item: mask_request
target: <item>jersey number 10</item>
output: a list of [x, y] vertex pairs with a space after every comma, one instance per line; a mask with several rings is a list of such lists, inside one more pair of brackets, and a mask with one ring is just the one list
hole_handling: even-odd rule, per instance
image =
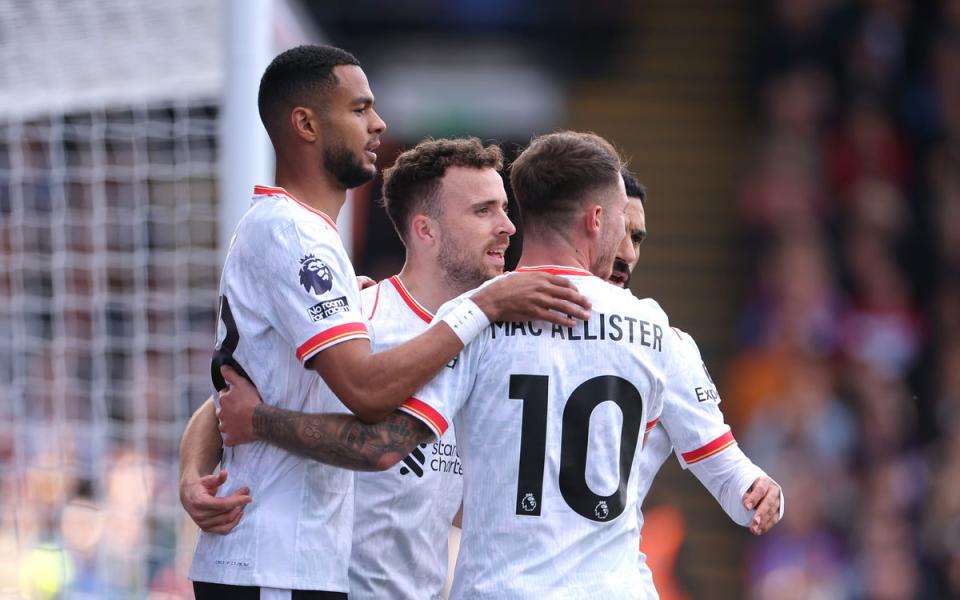
[[[604, 522], [617, 518], [625, 509], [628, 484], [635, 452], [643, 424], [643, 405], [640, 393], [628, 380], [616, 376], [606, 375], [592, 378], [579, 385], [566, 401], [562, 417], [559, 489], [568, 506], [582, 516], [593, 521]], [[510, 376], [510, 398], [523, 401], [516, 511], [517, 516], [540, 516], [545, 463], [549, 384], [549, 376], [520, 374]], [[620, 478], [616, 491], [608, 496], [598, 495], [591, 490], [586, 480], [586, 464], [588, 448], [590, 417], [596, 407], [604, 401], [613, 401], [620, 409], [623, 416], [620, 438], [619, 468]]]

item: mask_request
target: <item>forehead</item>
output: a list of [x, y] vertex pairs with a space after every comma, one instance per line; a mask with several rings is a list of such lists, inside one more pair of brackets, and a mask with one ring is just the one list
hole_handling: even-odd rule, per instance
[[356, 98], [361, 97], [373, 98], [373, 94], [370, 89], [368, 80], [363, 70], [359, 66], [353, 65], [341, 65], [334, 67], [333, 72], [340, 84], [331, 92], [331, 96], [341, 100], [350, 101]]
[[628, 230], [632, 231], [637, 230], [645, 230], [645, 213], [644, 208], [639, 198], [629, 197], [625, 213], [626, 221]]
[[442, 204], [467, 206], [481, 201], [496, 200], [506, 202], [507, 197], [502, 178], [494, 168], [478, 168], [454, 166], [447, 168], [441, 181], [439, 190]]

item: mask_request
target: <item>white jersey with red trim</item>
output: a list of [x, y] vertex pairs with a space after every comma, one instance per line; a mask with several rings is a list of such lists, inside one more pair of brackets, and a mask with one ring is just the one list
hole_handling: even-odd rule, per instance
[[[642, 452], [642, 436], [659, 418], [666, 380], [683, 367], [676, 365], [679, 341], [670, 331], [667, 317], [655, 302], [640, 300], [583, 270], [564, 267], [537, 267], [571, 279], [592, 304], [591, 318], [570, 328], [537, 321], [496, 323], [471, 342], [451, 364], [401, 408], [422, 420], [440, 436], [451, 421], [455, 422], [464, 470], [464, 521], [451, 598], [542, 598], [547, 591], [550, 598], [640, 598], [637, 508], [638, 457]], [[438, 319], [458, 305], [469, 293], [441, 307]]]
[[[350, 571], [350, 598], [361, 600], [395, 599], [399, 600], [440, 599], [447, 576], [449, 527], [459, 507], [462, 495], [462, 467], [452, 427], [439, 440], [422, 445], [388, 471], [372, 473], [360, 472], [355, 474], [355, 520]], [[379, 352], [407, 341], [425, 330], [434, 316], [412, 297], [398, 277], [394, 276], [361, 292], [364, 308], [370, 321], [374, 351]]]
[[[240, 221], [226, 257], [220, 286], [221, 304], [212, 374], [217, 381], [219, 364], [229, 364], [241, 370], [255, 383], [265, 403], [293, 410], [311, 412], [348, 412], [318, 374], [303, 365], [318, 352], [346, 340], [369, 338], [354, 271], [333, 223], [326, 215], [296, 200], [280, 188], [256, 187], [251, 207]], [[229, 478], [218, 494], [224, 496], [243, 486], [249, 486], [254, 501], [245, 508], [245, 516], [228, 535], [200, 533], [190, 573], [191, 579], [207, 582], [292, 589], [348, 591], [348, 573], [353, 521], [353, 473], [299, 457], [269, 444], [256, 442], [225, 449], [221, 466], [229, 471]]]
[[[638, 517], [642, 529], [643, 517], [640, 509], [657, 473], [670, 454], [674, 451], [684, 470], [735, 448], [736, 442], [719, 406], [720, 397], [693, 338], [679, 329], [671, 328], [669, 335], [679, 341], [678, 350], [686, 355], [682, 362], [687, 368], [677, 371], [677, 377], [668, 380], [660, 421], [649, 433], [646, 445], [640, 459]], [[658, 598], [650, 569], [641, 553], [641, 575], [649, 600]], [[728, 479], [742, 475], [749, 479], [763, 473], [748, 461], [741, 461], [736, 472], [730, 472]], [[721, 490], [709, 489], [718, 498]], [[714, 477], [710, 481], [720, 481]], [[738, 490], [740, 495], [746, 490]]]

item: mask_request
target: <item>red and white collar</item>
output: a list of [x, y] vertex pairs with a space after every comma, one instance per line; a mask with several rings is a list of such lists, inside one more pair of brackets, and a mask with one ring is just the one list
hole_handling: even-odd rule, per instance
[[514, 272], [546, 272], [555, 275], [578, 276], [593, 276], [593, 274], [586, 270], [575, 267], [555, 265], [539, 265], [535, 266], [518, 267]]
[[257, 185], [254, 188], [254, 195], [260, 195], [283, 196], [310, 211], [320, 216], [337, 232], [336, 222], [325, 213], [310, 206], [300, 201], [284, 189], [280, 187], [276, 187]]
[[393, 285], [402, 299], [415, 314], [428, 324], [432, 322], [434, 315], [420, 304], [409, 292], [398, 276], [394, 275], [388, 279]]

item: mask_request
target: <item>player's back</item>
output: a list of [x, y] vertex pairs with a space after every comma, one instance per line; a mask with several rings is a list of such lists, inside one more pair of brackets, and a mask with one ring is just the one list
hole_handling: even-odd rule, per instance
[[[453, 414], [464, 464], [464, 527], [453, 592], [453, 598], [542, 598], [548, 591], [551, 598], [630, 598], [639, 593], [636, 500], [637, 470], [644, 432], [658, 414], [671, 340], [666, 316], [655, 303], [638, 301], [632, 295], [582, 271], [554, 269], [555, 273], [568, 275], [593, 304], [591, 319], [569, 328], [538, 322], [493, 324], [485, 336], [470, 344], [461, 355], [460, 377], [446, 376], [448, 390], [432, 385], [421, 392], [431, 404], [442, 393], [454, 399], [439, 412]], [[456, 385], [472, 389], [465, 401], [456, 399]]]

